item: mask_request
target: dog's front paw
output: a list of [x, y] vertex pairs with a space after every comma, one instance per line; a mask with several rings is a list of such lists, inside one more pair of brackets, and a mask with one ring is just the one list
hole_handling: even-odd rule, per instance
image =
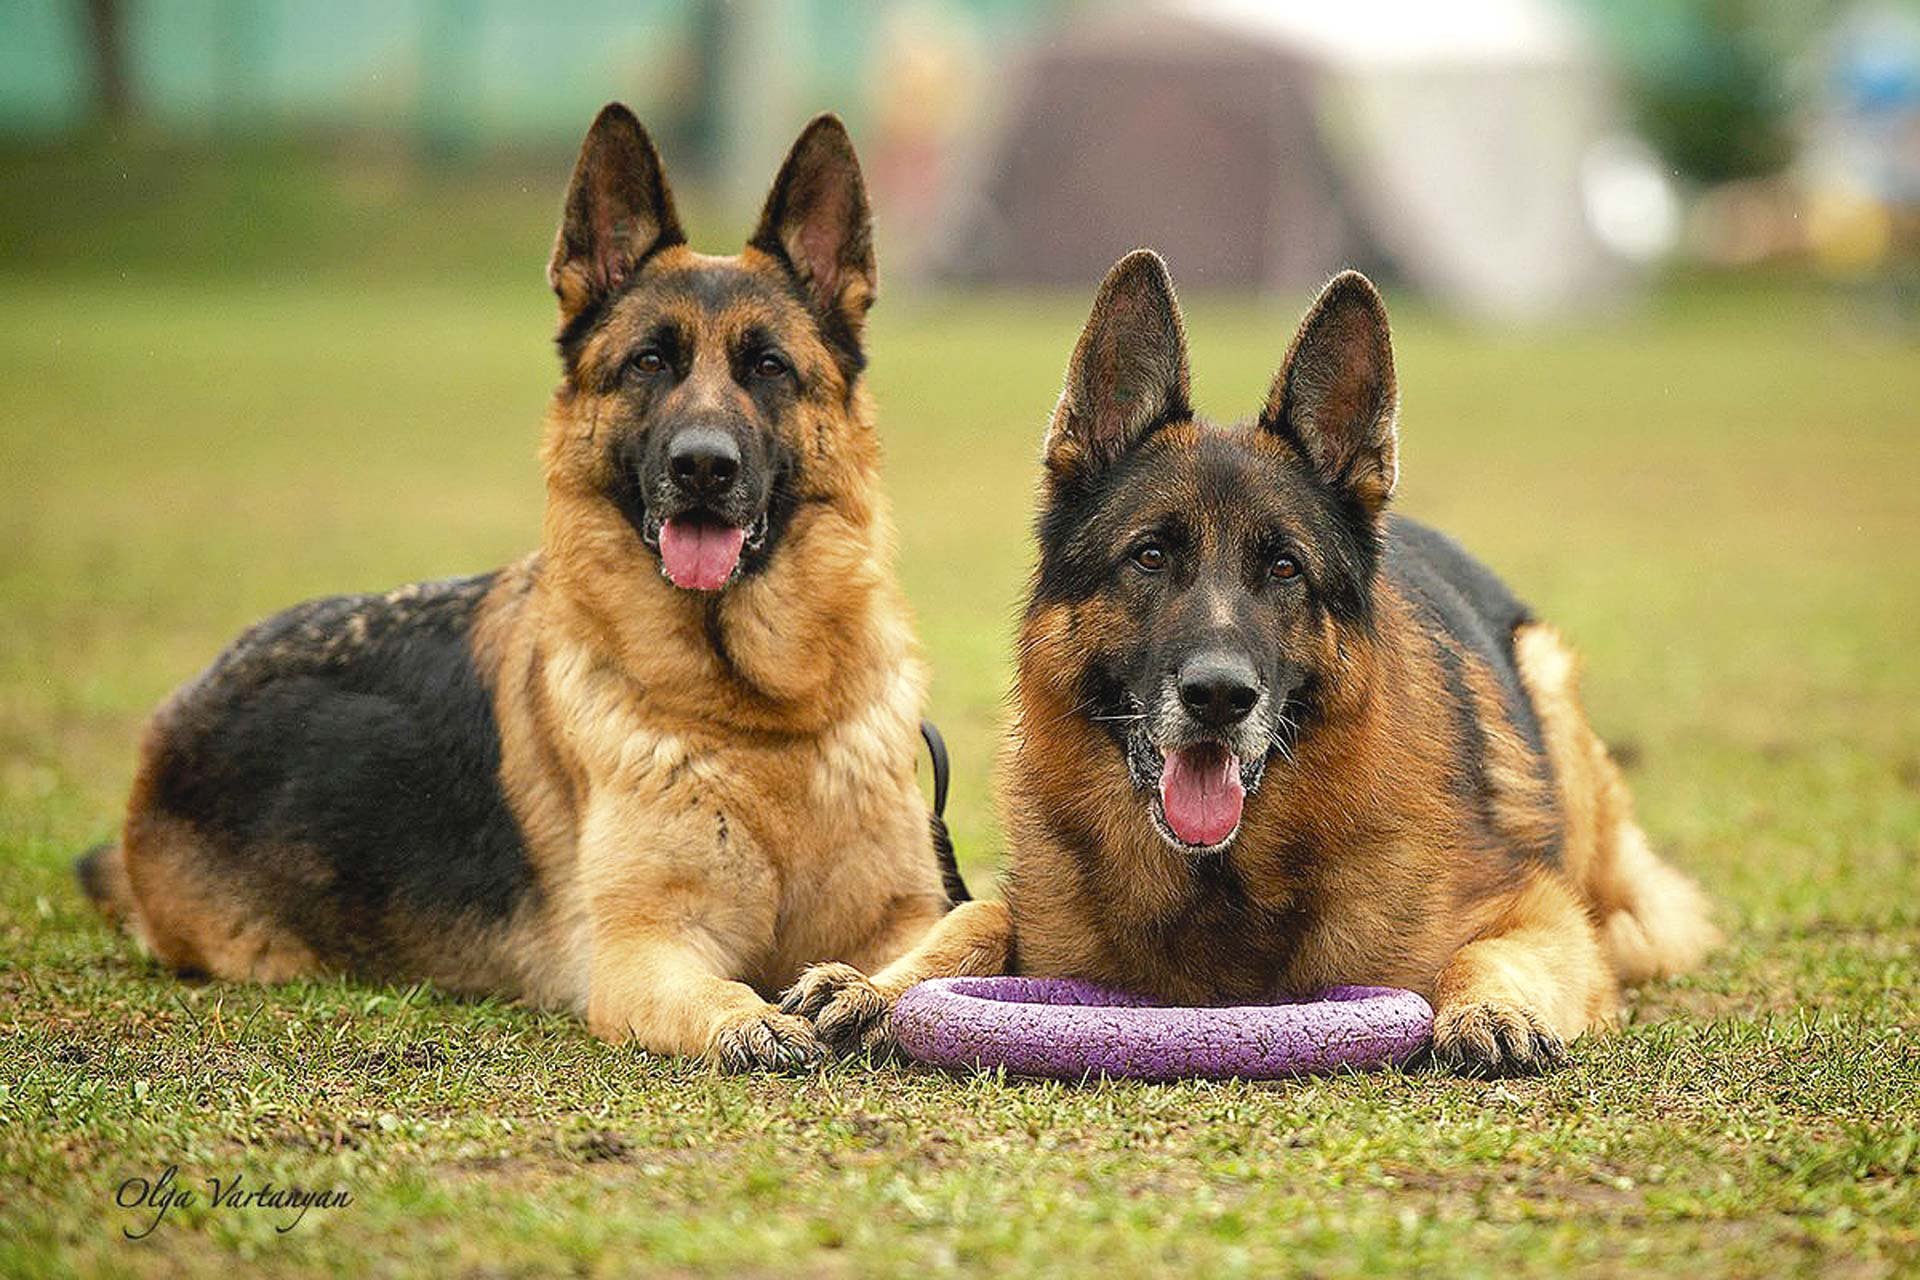
[[707, 1052], [708, 1058], [722, 1069], [731, 1072], [772, 1071], [805, 1071], [824, 1061], [827, 1052], [812, 1024], [805, 1019], [778, 1012], [767, 1007], [749, 1012], [725, 1024], [714, 1034]]
[[1568, 1056], [1564, 1040], [1541, 1018], [1525, 1006], [1495, 1001], [1483, 1001], [1444, 1006], [1434, 1018], [1433, 1057], [1446, 1067], [1464, 1074], [1492, 1077], [1543, 1073], [1564, 1065]]
[[891, 1003], [863, 972], [845, 963], [831, 962], [811, 965], [782, 997], [781, 1011], [810, 1019], [820, 1038], [840, 1054], [866, 1052], [885, 1056], [894, 1048], [890, 1025]]

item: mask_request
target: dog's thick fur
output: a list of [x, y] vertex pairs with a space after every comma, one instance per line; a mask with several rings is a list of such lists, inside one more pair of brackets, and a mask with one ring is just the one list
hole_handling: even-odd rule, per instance
[[[893, 567], [893, 539], [863, 371], [862, 327], [876, 288], [867, 203], [852, 145], [837, 119], [816, 119], [792, 148], [751, 243], [737, 257], [708, 257], [687, 247], [652, 141], [624, 106], [603, 110], [583, 144], [549, 273], [560, 302], [563, 379], [551, 402], [543, 443], [547, 499], [541, 550], [494, 574], [303, 604], [251, 630], [152, 718], [120, 840], [82, 861], [82, 883], [169, 967], [267, 982], [327, 971], [433, 982], [452, 991], [502, 993], [581, 1012], [595, 1034], [665, 1053], [705, 1053], [734, 1068], [792, 1066], [820, 1056], [812, 1026], [766, 1002], [808, 963], [833, 957], [877, 968], [901, 953], [948, 909], [915, 771], [925, 674]], [[662, 519], [688, 506], [665, 462], [667, 442], [688, 429], [734, 442], [739, 482], [692, 514], [749, 530], [732, 576], [721, 590], [682, 590], [663, 576]]]
[[[1246, 1001], [1352, 983], [1413, 988], [1436, 1005], [1435, 1056], [1462, 1069], [1499, 1073], [1550, 1067], [1574, 1037], [1615, 1017], [1620, 985], [1688, 968], [1715, 938], [1699, 891], [1650, 852], [1617, 769], [1584, 717], [1569, 648], [1451, 540], [1383, 510], [1397, 480], [1396, 391], [1385, 310], [1371, 284], [1353, 272], [1332, 281], [1305, 319], [1260, 414], [1226, 429], [1197, 420], [1189, 407], [1184, 328], [1163, 263], [1144, 251], [1118, 263], [1099, 294], [1048, 435], [1035, 584], [1020, 639], [1016, 713], [1005, 742], [1002, 799], [1010, 854], [1003, 901], [962, 905], [911, 954], [867, 980], [844, 963], [810, 970], [785, 1001], [835, 1043], [883, 1045], [890, 1000], [926, 976], [1007, 972], [1091, 979], [1181, 1002]], [[1191, 748], [1235, 764], [1247, 795], [1235, 828], [1208, 848], [1183, 845], [1156, 791], [1168, 753]], [[1197, 660], [1203, 671], [1232, 670], [1243, 700], [1208, 726], [1173, 688]]]

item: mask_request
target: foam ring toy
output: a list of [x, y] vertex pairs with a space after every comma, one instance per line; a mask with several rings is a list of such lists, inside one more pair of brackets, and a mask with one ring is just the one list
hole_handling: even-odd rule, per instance
[[1196, 1078], [1274, 1079], [1347, 1070], [1368, 1070], [1404, 1062], [1430, 1042], [1433, 1014], [1426, 1000], [1414, 992], [1390, 988], [1349, 986], [1329, 989], [1313, 999], [1218, 1007], [1169, 1007], [1137, 995], [1075, 980], [998, 977], [937, 979], [918, 984], [899, 997], [892, 1016], [892, 1032], [903, 1050], [916, 1061], [952, 1069], [1005, 1068], [1009, 1073], [1075, 1081], [1101, 1076], [1156, 1081]]

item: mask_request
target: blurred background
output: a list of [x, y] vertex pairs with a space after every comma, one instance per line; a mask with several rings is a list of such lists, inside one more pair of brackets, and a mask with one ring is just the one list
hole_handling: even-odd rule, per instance
[[[1352, 262], [1461, 312], [1520, 320], [1601, 306], [1673, 265], [1808, 264], [1837, 278], [1895, 274], [1920, 231], [1920, 4], [1912, 0], [1479, 0], [1448, 6], [1405, 0], [1182, 0], [1150, 4], [1001, 0], [340, 0], [8, 0], [0, 9], [0, 130], [9, 145], [8, 257], [162, 259], [188, 271], [285, 257], [274, 232], [298, 230], [317, 264], [392, 248], [422, 194], [479, 174], [527, 174], [529, 185], [491, 200], [448, 259], [490, 260], [484, 233], [552, 203], [550, 172], [601, 101], [620, 96], [647, 120], [699, 204], [728, 228], [748, 215], [800, 119], [823, 107], [840, 111], [862, 141], [896, 278], [942, 283], [1083, 285], [1136, 243], [1162, 246], [1190, 286], [1293, 292]], [[318, 226], [359, 242], [347, 256]]]
[[1254, 408], [1315, 285], [1347, 264], [1375, 274], [1393, 307], [1405, 405], [1405, 506], [1460, 533], [1587, 650], [1597, 721], [1635, 764], [1656, 836], [1759, 915], [1813, 913], [1871, 880], [1919, 880], [1915, 474], [1920, 455], [1920, 0], [1403, 0], [1020, 3], [1015, 0], [0, 0], [0, 840], [53, 872], [74, 845], [112, 833], [141, 717], [250, 620], [305, 596], [483, 569], [533, 546], [541, 501], [533, 444], [555, 372], [544, 266], [577, 139], [604, 100], [625, 99], [654, 130], [698, 248], [738, 245], [784, 150], [811, 113], [832, 108], [850, 122], [874, 195], [883, 272], [872, 365], [907, 578], [936, 674], [933, 708], [959, 752], [956, 833], [976, 875], [996, 860], [989, 772], [1024, 573], [1037, 441], [1094, 284], [1115, 256], [1142, 243], [1165, 252], [1188, 303], [1201, 408], [1230, 419]]

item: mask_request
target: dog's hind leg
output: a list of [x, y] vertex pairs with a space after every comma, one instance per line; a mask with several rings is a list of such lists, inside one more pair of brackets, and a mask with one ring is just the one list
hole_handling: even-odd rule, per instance
[[123, 921], [137, 940], [161, 963], [179, 972], [245, 982], [278, 983], [321, 972], [324, 967], [309, 946], [275, 911], [274, 902], [297, 890], [250, 874], [243, 863], [214, 855], [207, 841], [188, 823], [148, 812], [129, 818], [120, 846], [117, 870], [111, 861], [82, 872], [83, 885], [90, 885], [89, 875], [105, 882], [110, 898], [104, 910]]
[[1693, 881], [1656, 856], [1633, 815], [1631, 796], [1618, 768], [1586, 718], [1578, 696], [1578, 661], [1551, 627], [1533, 623], [1515, 633], [1515, 659], [1540, 721], [1563, 805], [1563, 864], [1589, 903], [1611, 965], [1621, 981], [1634, 983], [1690, 970], [1719, 939], [1707, 898]]
[[1638, 824], [1629, 817], [1616, 826], [1590, 880], [1589, 890], [1600, 913], [1600, 935], [1620, 981], [1638, 983], [1690, 971], [1721, 938], [1711, 920], [1709, 903], [1697, 884], [1654, 854]]

